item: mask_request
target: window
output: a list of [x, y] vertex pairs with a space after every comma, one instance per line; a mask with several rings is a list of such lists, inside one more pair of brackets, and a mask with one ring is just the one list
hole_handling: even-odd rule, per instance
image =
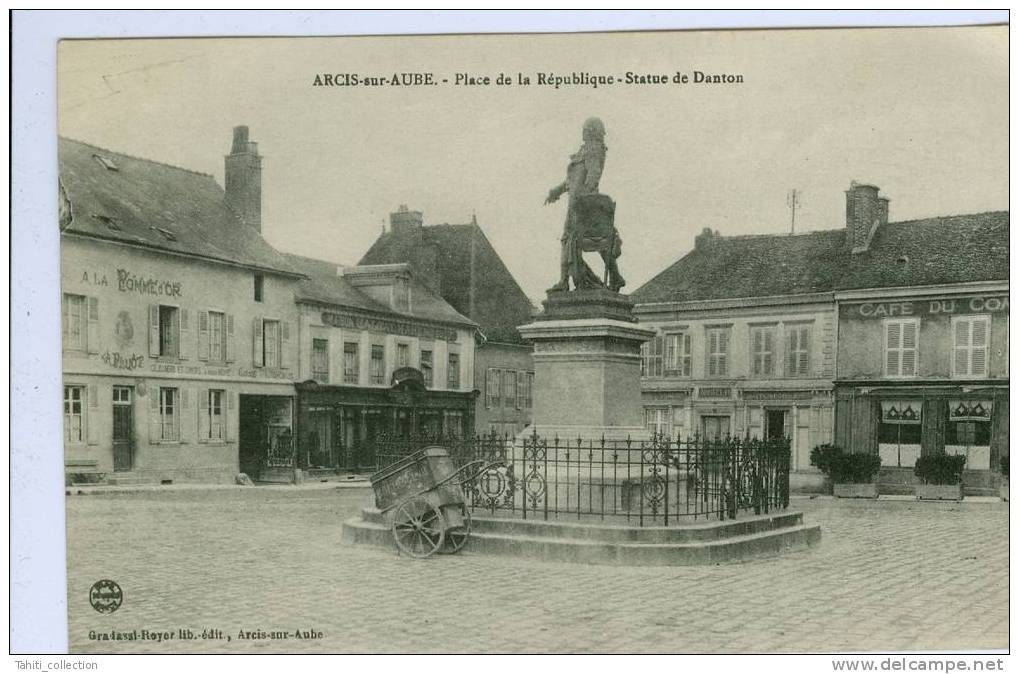
[[158, 321], [159, 329], [159, 357], [179, 357], [179, 336], [180, 332], [179, 317], [179, 311], [176, 307], [160, 305], [158, 309], [159, 315]]
[[526, 376], [526, 408], [531, 409], [533, 406], [533, 394], [534, 372], [528, 372]]
[[447, 381], [447, 388], [451, 390], [455, 390], [460, 388], [460, 358], [458, 353], [450, 353], [448, 356]]
[[771, 326], [750, 327], [751, 358], [752, 374], [756, 376], [774, 376], [774, 357], [775, 327]]
[[65, 442], [72, 443], [80, 443], [84, 441], [83, 430], [83, 409], [84, 387], [80, 386], [64, 386], [64, 424]]
[[501, 398], [501, 375], [500, 370], [493, 368], [489, 368], [486, 372], [486, 408], [499, 407]]
[[[212, 362], [226, 362], [226, 356], [225, 315], [220, 312], [208, 312], [208, 318], [209, 348], [209, 360]], [[200, 320], [205, 314], [199, 313]], [[202, 333], [202, 326], [199, 326], [199, 332]]]
[[646, 429], [652, 434], [666, 438], [670, 436], [670, 410], [667, 408], [645, 408], [645, 419]]
[[463, 420], [464, 416], [463, 412], [457, 411], [449, 411], [444, 413], [443, 418], [443, 431], [446, 437], [459, 438], [463, 436], [463, 429], [464, 425]]
[[517, 394], [517, 384], [515, 372], [507, 370], [504, 370], [502, 374], [505, 405], [510, 408], [514, 407]]
[[885, 375], [889, 377], [911, 377], [917, 374], [917, 341], [918, 319], [913, 319], [885, 321]]
[[991, 419], [993, 407], [993, 401], [989, 399], [983, 400], [948, 400], [948, 421], [945, 431], [945, 453], [950, 454], [960, 454], [967, 456], [966, 467], [973, 469], [990, 469], [990, 453]]
[[425, 387], [432, 387], [434, 382], [433, 371], [433, 354], [432, 350], [421, 350], [420, 355], [420, 365]]
[[263, 302], [264, 292], [264, 276], [261, 274], [254, 274], [254, 302]]
[[213, 440], [223, 440], [225, 437], [225, 429], [223, 404], [225, 395], [225, 391], [211, 388], [208, 392], [208, 439]]
[[396, 364], [396, 368], [402, 368], [410, 366], [410, 345], [405, 343], [397, 343]]
[[160, 433], [160, 439], [164, 441], [175, 441], [179, 440], [179, 412], [178, 414], [179, 395], [178, 390], [174, 388], [160, 387], [159, 393]]
[[987, 359], [990, 325], [990, 316], [960, 316], [953, 318], [954, 347], [953, 372], [955, 376], [983, 377], [987, 375]]
[[691, 335], [685, 332], [666, 334], [665, 341], [665, 375], [672, 376], [690, 377], [692, 372], [691, 347]]
[[883, 400], [881, 404], [881, 417], [878, 430], [878, 443], [882, 464], [888, 466], [912, 467], [920, 453], [920, 447], [922, 428], [922, 402], [918, 400]]
[[810, 326], [802, 325], [786, 325], [787, 346], [785, 363], [787, 376], [794, 377], [804, 377], [809, 375], [810, 365]]
[[87, 300], [85, 296], [69, 294], [63, 294], [62, 328], [64, 348], [72, 350], [86, 350], [86, 310]]
[[311, 367], [313, 379], [319, 382], [328, 383], [329, 379], [329, 344], [327, 339], [312, 339]]
[[526, 391], [527, 383], [527, 372], [516, 372], [516, 409], [524, 409], [526, 405], [527, 395]]
[[263, 320], [263, 363], [266, 368], [280, 368], [281, 356], [280, 322], [276, 320]]
[[707, 354], [707, 377], [722, 377], [727, 376], [728, 370], [729, 328], [710, 328], [706, 330]]
[[359, 344], [356, 342], [344, 342], [344, 365], [343, 382], [349, 384], [359, 384]]
[[641, 349], [641, 375], [644, 377], [663, 377], [663, 371], [664, 343], [664, 338], [659, 335], [642, 344]]
[[370, 383], [375, 384], [385, 384], [385, 359], [384, 346], [375, 344], [371, 346], [370, 371]]

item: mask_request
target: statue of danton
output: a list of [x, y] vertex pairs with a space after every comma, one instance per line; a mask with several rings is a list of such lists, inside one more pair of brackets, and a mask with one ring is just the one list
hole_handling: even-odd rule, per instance
[[[591, 117], [583, 125], [583, 146], [570, 158], [565, 181], [549, 190], [545, 204], [554, 203], [565, 192], [569, 193], [568, 209], [562, 240], [560, 281], [549, 291], [569, 291], [571, 278], [575, 289], [590, 289], [607, 287], [616, 293], [626, 284], [619, 272], [616, 260], [621, 253], [622, 242], [614, 225], [615, 204], [609, 196], [599, 193], [598, 187], [604, 166], [607, 148], [604, 142], [605, 129], [601, 119]], [[605, 279], [600, 279], [585, 262], [582, 252], [599, 251], [605, 265]]]

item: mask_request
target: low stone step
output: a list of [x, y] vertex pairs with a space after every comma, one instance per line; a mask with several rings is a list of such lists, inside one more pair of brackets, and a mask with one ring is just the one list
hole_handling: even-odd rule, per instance
[[[713, 540], [657, 543], [530, 536], [482, 531], [472, 532], [466, 550], [482, 554], [500, 554], [552, 561], [598, 564], [648, 566], [717, 564], [776, 554], [789, 550], [805, 548], [820, 541], [820, 526], [798, 524], [777, 529]], [[395, 548], [390, 529], [382, 523], [353, 518], [343, 523], [343, 542]]]
[[[637, 526], [635, 517], [630, 524], [605, 522], [599, 519], [588, 521], [579, 521], [568, 519], [553, 520], [495, 517], [483, 512], [474, 511], [472, 519], [472, 530], [481, 533], [493, 533], [542, 538], [559, 538], [589, 540], [604, 542], [675, 543], [715, 540], [779, 529], [803, 524], [803, 513], [786, 511], [764, 515], [742, 515], [739, 519], [720, 521], [704, 521], [678, 520], [671, 526]], [[362, 509], [362, 520], [389, 526], [381, 512], [374, 508]]]
[[155, 479], [142, 476], [130, 475], [107, 475], [106, 484], [118, 486], [125, 486], [148, 485], [158, 483]]

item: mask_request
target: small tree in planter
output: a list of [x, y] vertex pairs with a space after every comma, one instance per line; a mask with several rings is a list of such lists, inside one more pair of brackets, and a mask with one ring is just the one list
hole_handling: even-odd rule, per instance
[[856, 453], [845, 454], [838, 446], [827, 444], [815, 447], [811, 453], [811, 463], [822, 471], [833, 484], [833, 495], [842, 498], [877, 498], [878, 492], [875, 478], [880, 469], [880, 457], [874, 454]]
[[1005, 455], [1000, 458], [1000, 463], [999, 467], [1002, 475], [1002, 482], [999, 488], [999, 492], [1003, 501], [1009, 501], [1009, 455]]
[[937, 454], [919, 457], [916, 461], [914, 468], [915, 475], [920, 478], [921, 483], [914, 486], [917, 500], [962, 500], [963, 496], [962, 475], [966, 460], [965, 455], [955, 455]]

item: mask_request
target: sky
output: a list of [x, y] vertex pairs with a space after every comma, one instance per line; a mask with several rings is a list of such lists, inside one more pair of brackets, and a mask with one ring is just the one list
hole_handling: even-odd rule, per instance
[[[620, 266], [630, 293], [693, 248], [694, 236], [707, 226], [726, 235], [790, 232], [789, 189], [798, 189], [801, 205], [795, 216], [797, 232], [844, 226], [844, 192], [853, 180], [877, 185], [890, 200], [890, 220], [1008, 209], [1008, 27], [973, 28], [778, 30], [521, 35], [320, 38], [261, 38], [63, 41], [58, 49], [58, 122], [60, 134], [110, 149], [211, 174], [221, 183], [234, 125], [246, 124], [263, 157], [263, 235], [278, 249], [347, 264], [357, 263], [401, 203], [424, 213], [425, 224], [478, 222], [526, 293], [537, 302], [555, 281], [566, 201], [543, 206], [548, 189], [564, 180], [568, 157], [580, 147], [582, 121], [596, 115], [605, 123], [608, 153], [600, 190], [617, 201], [616, 223], [624, 242]], [[390, 75], [429, 72], [439, 83], [431, 86], [315, 87], [316, 74]], [[669, 84], [542, 87], [537, 73], [624, 76], [633, 74], [668, 74]], [[696, 71], [743, 75], [739, 85], [673, 84], [672, 75]], [[456, 86], [456, 73], [492, 79], [490, 86]], [[494, 84], [499, 74], [530, 76], [531, 86]]]

